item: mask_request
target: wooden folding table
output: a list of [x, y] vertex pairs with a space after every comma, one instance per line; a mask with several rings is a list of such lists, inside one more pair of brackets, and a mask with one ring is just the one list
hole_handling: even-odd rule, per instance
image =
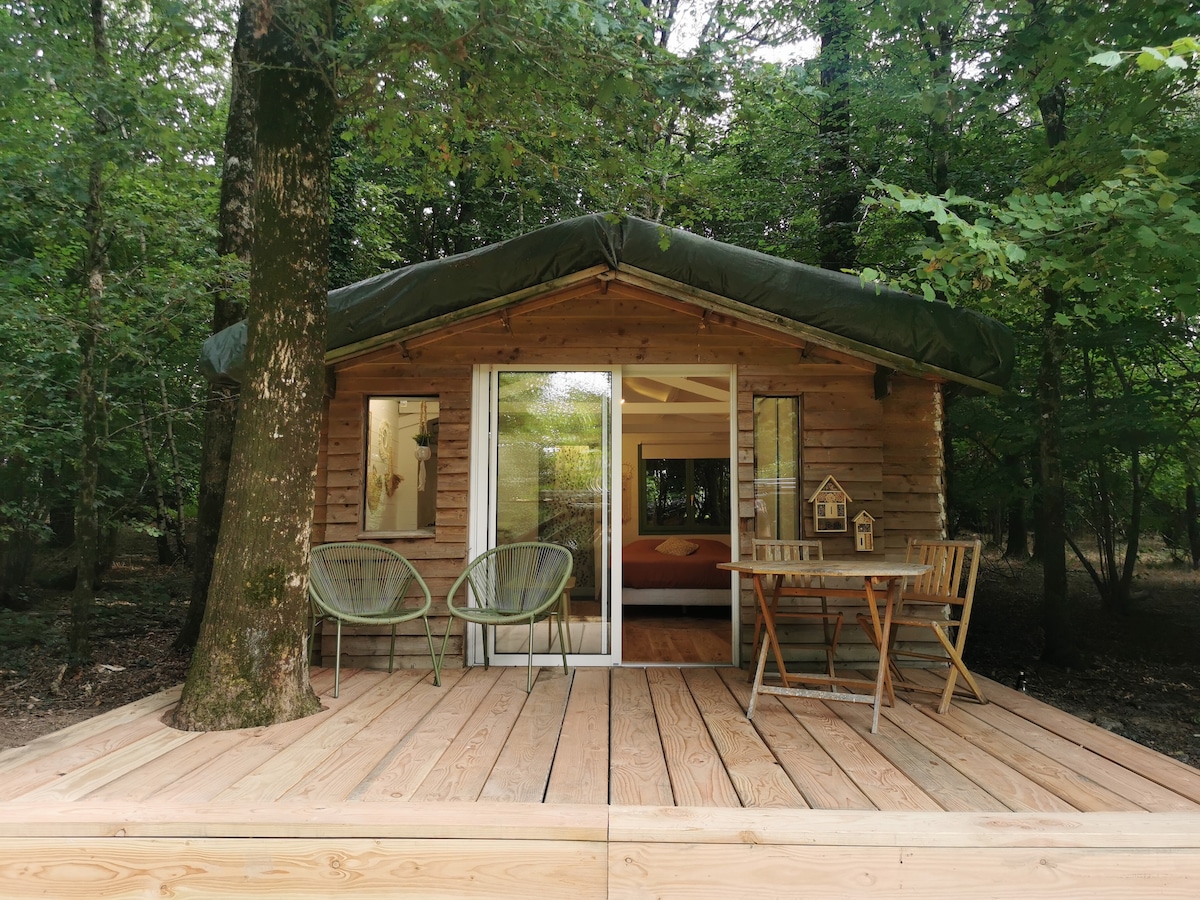
[[[766, 633], [758, 658], [747, 715], [752, 718], [758, 693], [874, 704], [871, 732], [876, 732], [884, 691], [890, 691], [887, 656], [893, 612], [898, 604], [905, 580], [916, 577], [930, 570], [929, 565], [877, 560], [814, 560], [792, 561], [746, 560], [717, 565], [751, 577]], [[774, 613], [780, 596], [832, 596], [858, 598], [865, 602], [869, 611], [880, 656], [876, 680], [810, 673], [788, 673], [776, 631]], [[806, 586], [785, 586], [784, 580], [790, 576], [800, 580], [818, 577], [863, 579], [863, 590]], [[779, 672], [780, 684], [763, 684], [768, 648], [772, 652]], [[871, 690], [870, 694], [839, 691], [839, 687]], [[775, 577], [769, 593], [764, 587], [764, 578]], [[882, 617], [878, 600], [880, 586], [884, 587]]]

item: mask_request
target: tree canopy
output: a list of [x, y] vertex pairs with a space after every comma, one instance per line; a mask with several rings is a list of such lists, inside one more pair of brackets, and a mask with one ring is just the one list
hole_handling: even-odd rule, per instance
[[[1196, 12], [1191, 3], [945, 0], [867, 5], [828, 0], [797, 3], [555, 0], [521, 2], [354, 0], [334, 6], [328, 34], [306, 50], [334, 84], [329, 160], [329, 235], [322, 286], [330, 289], [397, 266], [468, 250], [576, 214], [616, 208], [775, 255], [891, 281], [935, 299], [978, 308], [1011, 324], [1023, 343], [1017, 379], [1006, 397], [952, 397], [948, 438], [954, 527], [987, 533], [1021, 555], [1028, 532], [1047, 567], [1046, 602], [1052, 613], [1065, 594], [1064, 545], [1089, 569], [1102, 602], [1126, 609], [1141, 536], [1152, 532], [1197, 563], [1196, 327], [1200, 304]], [[238, 6], [230, 0], [94, 0], [88, 5], [9, 0], [0, 14], [0, 178], [0, 404], [0, 603], [19, 604], [33, 546], [52, 541], [81, 546], [80, 584], [93, 584], [112, 531], [129, 524], [162, 536], [164, 557], [188, 552], [207, 390], [196, 373], [196, 349], [214, 321], [214, 298], [236, 310], [252, 300], [246, 250], [218, 237], [220, 181], [232, 162], [224, 138]], [[81, 588], [79, 658], [86, 658], [87, 591]]]

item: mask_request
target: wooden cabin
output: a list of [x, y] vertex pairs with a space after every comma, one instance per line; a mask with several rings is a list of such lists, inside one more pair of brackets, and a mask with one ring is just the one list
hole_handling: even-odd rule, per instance
[[[946, 390], [1001, 390], [1011, 369], [1012, 341], [1004, 327], [978, 314], [636, 219], [597, 214], [564, 222], [468, 254], [422, 263], [331, 292], [326, 418], [322, 428], [313, 542], [372, 541], [388, 545], [415, 562], [434, 594], [435, 634], [446, 627], [444, 595], [470, 558], [497, 544], [534, 538], [564, 543], [575, 553], [569, 624], [572, 659], [578, 666], [679, 662], [742, 664], [753, 632], [752, 595], [715, 561], [751, 557], [755, 539], [821, 539], [825, 558], [857, 558], [854, 516], [871, 516], [873, 555], [902, 556], [909, 538], [945, 536], [946, 506], [942, 428]], [[841, 529], [816, 532], [809, 498], [828, 481], [852, 498]], [[386, 665], [387, 637], [352, 631], [343, 640], [343, 666]], [[527, 632], [523, 626], [497, 634], [494, 661], [525, 665]], [[397, 643], [398, 665], [429, 666], [425, 638], [418, 623]], [[457, 623], [446, 666], [482, 660], [476, 628], [465, 637]], [[220, 334], [205, 354], [214, 377], [236, 377], [236, 362], [222, 362]], [[546, 628], [535, 635], [535, 662], [553, 665], [559, 652]], [[850, 659], [866, 647], [848, 639], [840, 652]]]

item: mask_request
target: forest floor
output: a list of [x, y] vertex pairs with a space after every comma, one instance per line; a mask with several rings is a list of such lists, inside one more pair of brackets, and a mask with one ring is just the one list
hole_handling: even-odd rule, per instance
[[[1083, 665], [1070, 670], [1041, 664], [1040, 568], [988, 557], [982, 568], [967, 658], [975, 671], [1014, 687], [1023, 684], [1029, 695], [1200, 768], [1200, 574], [1169, 562], [1147, 565], [1138, 576], [1136, 612], [1129, 616], [1104, 613], [1083, 573], [1073, 573], [1071, 609]], [[67, 667], [65, 653], [71, 591], [33, 586], [24, 592], [31, 605], [25, 613], [0, 609], [0, 751], [182, 682], [188, 659], [170, 648], [186, 612], [190, 575], [185, 565], [162, 566], [155, 563], [149, 546], [119, 554], [97, 597], [93, 663], [81, 670]]]

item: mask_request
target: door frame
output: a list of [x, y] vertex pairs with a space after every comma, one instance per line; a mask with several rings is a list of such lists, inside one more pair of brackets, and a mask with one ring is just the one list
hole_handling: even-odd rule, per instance
[[[477, 365], [473, 367], [470, 430], [467, 559], [472, 559], [494, 546], [496, 529], [496, 496], [492, 476], [496, 448], [493, 439], [497, 429], [495, 387], [499, 371], [558, 372], [607, 372], [611, 377], [609, 466], [608, 481], [609, 564], [605, 574], [611, 651], [606, 654], [567, 654], [572, 665], [615, 667], [622, 665], [621, 551], [623, 544], [622, 502], [623, 440], [624, 432], [621, 405], [623, 375], [653, 372], [678, 376], [715, 374], [728, 375], [730, 388], [728, 429], [731, 475], [730, 508], [730, 531], [731, 559], [738, 559], [737, 373], [736, 365], [716, 364], [677, 365], [636, 364], [630, 365]], [[731, 658], [734, 666], [740, 665], [740, 593], [736, 579], [730, 580]], [[480, 629], [466, 628], [465, 654], [468, 665], [482, 665], [483, 658]], [[525, 665], [529, 659], [525, 653], [492, 655], [492, 661], [498, 665]], [[561, 656], [556, 653], [534, 653], [534, 665], [561, 666]], [[636, 507], [636, 492], [631, 503]]]

